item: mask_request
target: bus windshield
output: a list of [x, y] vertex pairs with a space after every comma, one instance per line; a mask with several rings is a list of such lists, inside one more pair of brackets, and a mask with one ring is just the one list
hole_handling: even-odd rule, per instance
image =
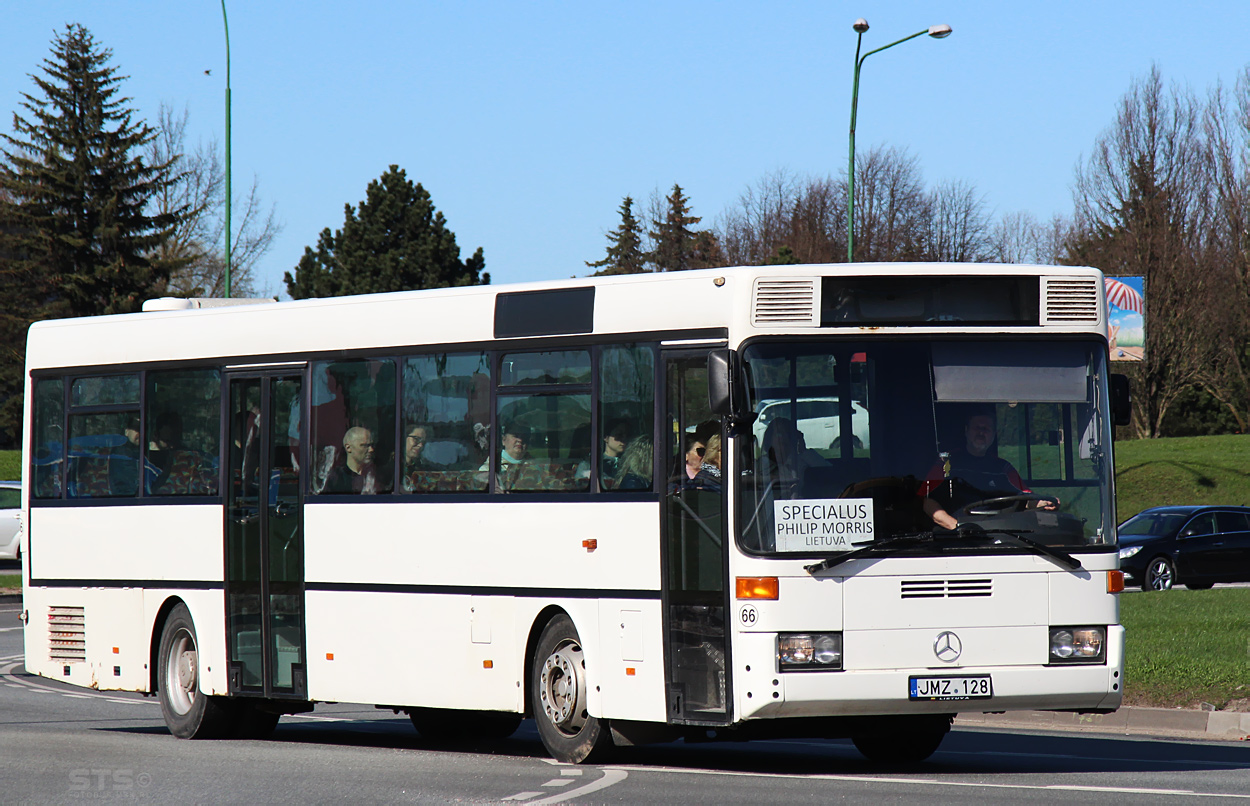
[[961, 534], [984, 534], [986, 540], [966, 541], [969, 547], [1020, 550], [1010, 534], [1058, 548], [1110, 543], [1113, 539], [1105, 346], [1095, 341], [1044, 342], [995, 340], [903, 341], [754, 342], [742, 350], [752, 424], [739, 430], [738, 540], [751, 553], [818, 556], [847, 551], [901, 535], [929, 532], [948, 533], [942, 526], [958, 523]]

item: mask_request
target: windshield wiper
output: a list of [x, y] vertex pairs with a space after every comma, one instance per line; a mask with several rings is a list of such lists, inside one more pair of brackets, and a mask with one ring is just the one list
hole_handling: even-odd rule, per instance
[[805, 566], [805, 570], [814, 575], [820, 571], [827, 570], [850, 560], [866, 556], [876, 556], [893, 554], [915, 544], [932, 541], [934, 537], [934, 531], [921, 532], [896, 535], [885, 540], [873, 541], [862, 547], [851, 551], [828, 557], [815, 564]]
[[812, 575], [837, 566], [851, 560], [869, 556], [885, 556], [896, 553], [914, 545], [934, 541], [938, 536], [963, 538], [1002, 535], [1037, 554], [1054, 560], [1072, 570], [1083, 568], [1080, 560], [1064, 551], [1023, 536], [1024, 532], [1017, 530], [970, 528], [962, 524], [956, 531], [938, 533], [931, 531], [897, 535], [881, 541], [874, 541], [858, 549], [826, 558], [817, 563], [805, 566], [805, 570]]
[[1073, 570], [1083, 567], [1079, 559], [1064, 551], [1023, 536], [1024, 531], [991, 528], [981, 530], [975, 534], [996, 535], [1002, 535], [1012, 539], [1022, 546], [1031, 550], [1035, 553], [1055, 560]]

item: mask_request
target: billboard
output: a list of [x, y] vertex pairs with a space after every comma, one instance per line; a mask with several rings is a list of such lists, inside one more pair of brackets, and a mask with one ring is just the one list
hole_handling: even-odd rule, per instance
[[1144, 323], [1144, 276], [1122, 276], [1118, 277], [1105, 277], [1106, 296], [1108, 307], [1108, 332], [1111, 360], [1139, 361], [1143, 358], [1145, 344]]

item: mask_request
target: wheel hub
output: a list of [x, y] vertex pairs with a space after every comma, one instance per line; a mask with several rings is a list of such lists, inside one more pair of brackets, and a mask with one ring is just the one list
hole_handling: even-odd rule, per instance
[[540, 674], [540, 693], [541, 705], [549, 721], [562, 732], [571, 735], [576, 734], [585, 723], [585, 688], [583, 680], [583, 654], [579, 646], [570, 642], [558, 646], [545, 661]]

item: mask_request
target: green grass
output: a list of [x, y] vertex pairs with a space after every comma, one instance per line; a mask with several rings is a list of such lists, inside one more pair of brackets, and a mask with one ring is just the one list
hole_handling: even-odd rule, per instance
[[20, 573], [18, 574], [0, 574], [0, 591], [6, 591], [15, 590], [20, 591], [22, 587], [22, 578]]
[[1134, 593], [1121, 596], [1121, 620], [1127, 631], [1125, 654], [1125, 704], [1168, 707], [1194, 707], [1203, 701], [1222, 709], [1231, 700], [1250, 697], [1250, 588], [1218, 588], [1205, 591], [1172, 590], [1165, 593]]
[[1121, 441], [1116, 443], [1117, 516], [1121, 521], [1147, 507], [1174, 504], [1250, 504], [1250, 434], [1220, 436]]
[[9, 450], [7, 451], [0, 451], [0, 480], [17, 480], [21, 478], [21, 451]]

